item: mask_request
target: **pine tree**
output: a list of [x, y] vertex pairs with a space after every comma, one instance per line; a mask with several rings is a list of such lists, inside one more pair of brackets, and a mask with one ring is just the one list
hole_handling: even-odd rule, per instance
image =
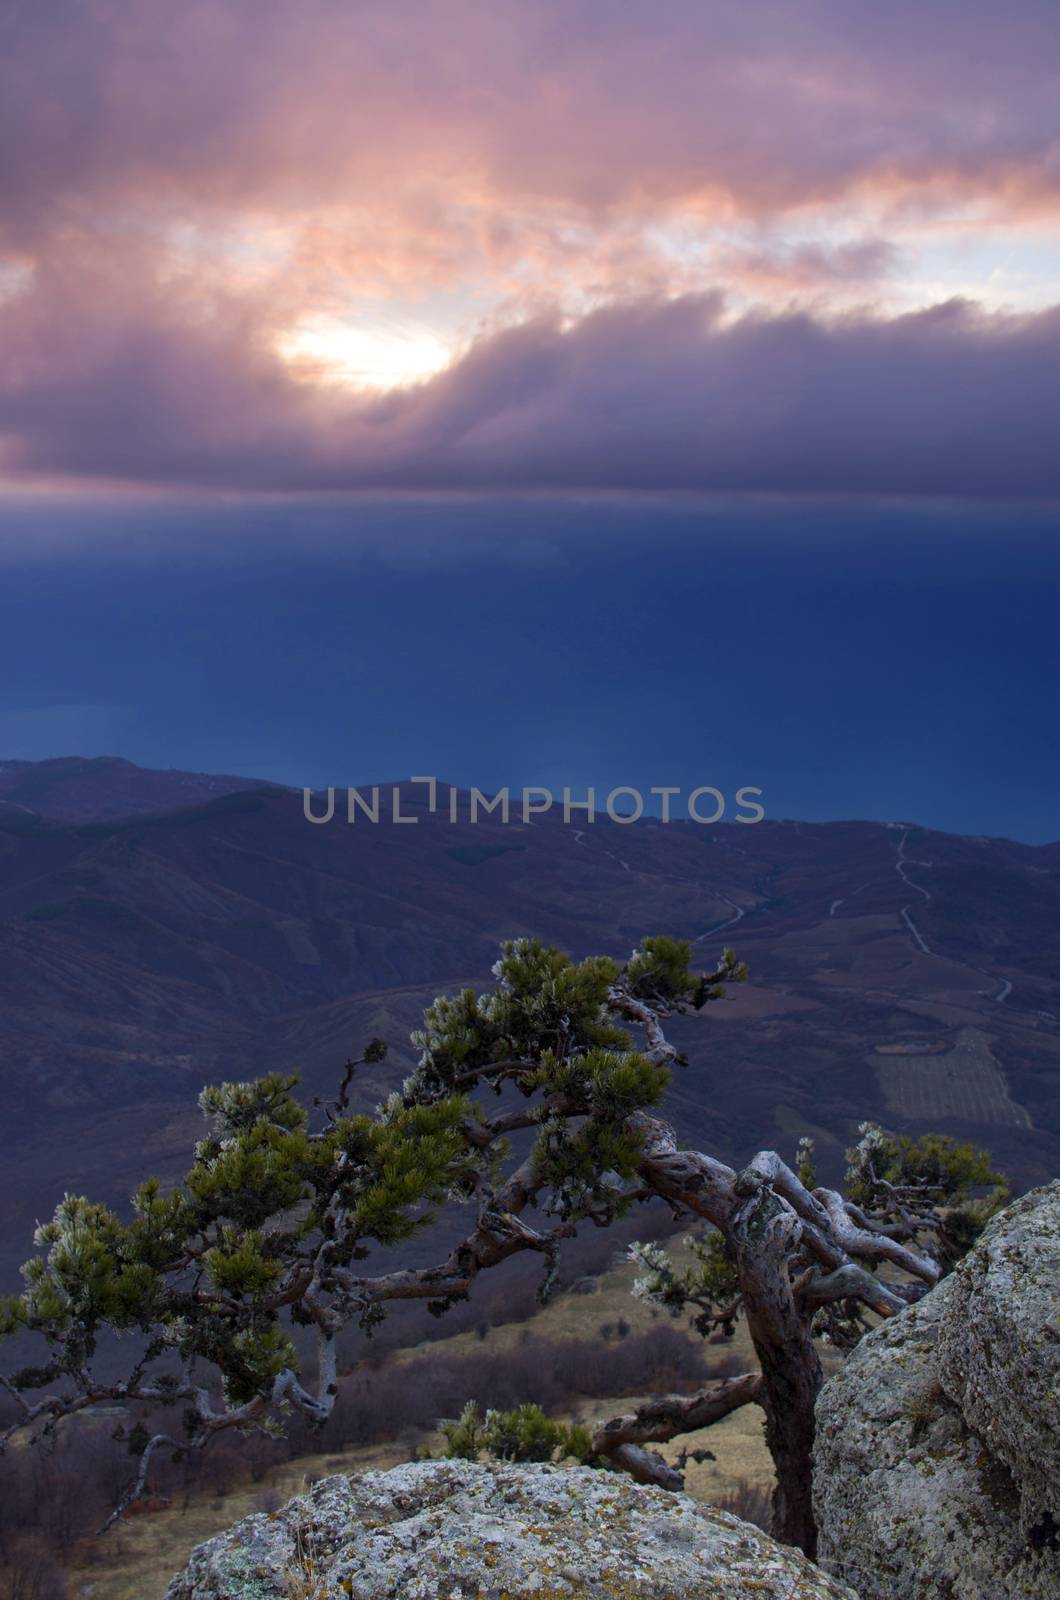
[[[978, 1155], [944, 1141], [896, 1141], [867, 1127], [853, 1156], [851, 1197], [807, 1185], [773, 1152], [762, 1152], [740, 1173], [702, 1152], [683, 1151], [657, 1111], [680, 1055], [663, 1031], [666, 1018], [714, 1000], [747, 972], [728, 949], [711, 974], [693, 974], [687, 942], [655, 936], [621, 965], [602, 955], [577, 962], [531, 938], [504, 944], [490, 990], [437, 997], [413, 1038], [419, 1061], [402, 1086], [371, 1114], [350, 1110], [353, 1082], [387, 1054], [379, 1039], [346, 1064], [334, 1101], [304, 1106], [293, 1074], [210, 1087], [200, 1097], [207, 1128], [183, 1182], [171, 1187], [149, 1178], [136, 1190], [128, 1219], [84, 1198], [66, 1195], [36, 1238], [22, 1294], [0, 1303], [0, 1335], [36, 1334], [44, 1358], [0, 1381], [19, 1409], [0, 1446], [21, 1434], [46, 1439], [69, 1418], [98, 1403], [172, 1413], [177, 1424], [142, 1441], [137, 1474], [113, 1512], [115, 1518], [144, 1492], [155, 1452], [199, 1450], [224, 1431], [275, 1430], [292, 1409], [322, 1424], [336, 1403], [336, 1337], [352, 1323], [370, 1332], [393, 1300], [422, 1299], [439, 1314], [471, 1293], [478, 1274], [527, 1249], [542, 1256], [541, 1298], [554, 1286], [560, 1245], [586, 1223], [604, 1227], [653, 1195], [716, 1230], [696, 1247], [697, 1267], [681, 1277], [646, 1252], [647, 1288], [671, 1307], [691, 1303], [702, 1329], [746, 1317], [761, 1369], [688, 1401], [674, 1398], [606, 1426], [590, 1451], [644, 1480], [673, 1484], [676, 1474], [646, 1446], [753, 1400], [762, 1405], [778, 1476], [773, 1525], [777, 1536], [812, 1552], [815, 1534], [809, 1492], [813, 1405], [822, 1377], [811, 1326], [821, 1308], [858, 1306], [890, 1316], [935, 1282], [976, 1221], [966, 1196], [993, 1176]], [[372, 1251], [404, 1245], [455, 1204], [474, 1213], [465, 1237], [437, 1264], [370, 1272]], [[481, 1426], [516, 1451], [569, 1446], [526, 1409]], [[100, 1340], [111, 1331], [132, 1336], [129, 1369], [117, 1382], [96, 1370]], [[312, 1381], [300, 1368], [295, 1328], [310, 1330], [317, 1349]], [[903, 1280], [885, 1283], [870, 1270], [885, 1260]], [[948, 1219], [940, 1232], [923, 1236], [941, 1203]], [[528, 1152], [514, 1155], [515, 1135], [531, 1136]]]

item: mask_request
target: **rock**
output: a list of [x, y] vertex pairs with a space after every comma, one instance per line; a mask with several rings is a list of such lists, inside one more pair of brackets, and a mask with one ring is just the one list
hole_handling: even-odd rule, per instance
[[1041, 1525], [1050, 1517], [1060, 1518], [1060, 1182], [1019, 1199], [989, 1226], [954, 1276], [949, 1312], [940, 1330], [939, 1373], [946, 1392], [958, 1405], [967, 1424], [1008, 1468], [1020, 1491], [1022, 1532], [1031, 1539], [1049, 1530]]
[[816, 1600], [857, 1600], [852, 1591], [790, 1548], [778, 1545], [753, 1526], [683, 1496], [635, 1484], [624, 1476], [594, 1469], [442, 1460], [411, 1463], [391, 1470], [325, 1479], [276, 1514], [253, 1516], [197, 1548], [167, 1591], [167, 1600], [337, 1600], [555, 1600]]
[[841, 1370], [827, 1383], [818, 1401], [814, 1485], [821, 1565], [857, 1586], [865, 1600], [1052, 1600], [1060, 1596], [1060, 1473], [1057, 1468], [1060, 1352], [1056, 1321], [1060, 1305], [1060, 1182], [1029, 1194], [995, 1218], [967, 1258], [931, 1294], [863, 1339]]

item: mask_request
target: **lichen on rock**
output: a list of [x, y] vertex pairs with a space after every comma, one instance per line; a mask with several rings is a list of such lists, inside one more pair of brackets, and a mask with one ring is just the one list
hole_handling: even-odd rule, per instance
[[1031, 1540], [1048, 1537], [1050, 1519], [1060, 1517], [1060, 1186], [1060, 1182], [1019, 1199], [986, 1231], [954, 1276], [948, 1314], [941, 1325], [938, 1356], [941, 1381], [968, 1423], [1009, 1470], [1019, 1490], [1023, 1533]]
[[443, 1460], [411, 1463], [387, 1471], [326, 1478], [278, 1512], [253, 1516], [197, 1548], [168, 1589], [167, 1600], [438, 1600], [683, 1600], [858, 1600], [849, 1587], [824, 1573], [795, 1549], [779, 1545], [752, 1525], [681, 1495], [635, 1484], [622, 1475], [592, 1469]]
[[856, 1585], [865, 1600], [1058, 1600], [1060, 1586], [1060, 1182], [1030, 1193], [994, 1219], [962, 1264], [925, 1299], [868, 1335], [823, 1390], [817, 1405], [814, 1492], [822, 1565]]

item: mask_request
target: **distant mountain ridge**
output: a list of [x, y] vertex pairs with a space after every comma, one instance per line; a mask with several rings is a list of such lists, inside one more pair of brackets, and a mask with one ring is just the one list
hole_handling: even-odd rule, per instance
[[171, 769], [146, 769], [118, 756], [102, 756], [94, 758], [64, 757], [41, 761], [0, 760], [0, 809], [7, 807], [63, 821], [97, 821], [164, 812], [244, 790], [278, 788], [266, 781], [232, 776], [192, 773]]
[[0, 764], [0, 1111], [20, 1135], [0, 1176], [0, 1281], [26, 1253], [31, 1225], [66, 1188], [118, 1200], [145, 1170], [177, 1171], [200, 1128], [194, 1101], [203, 1082], [298, 1066], [310, 1092], [325, 1092], [347, 1054], [372, 1033], [390, 1038], [392, 1058], [360, 1087], [361, 1103], [374, 1104], [409, 1068], [408, 1032], [437, 991], [485, 984], [502, 938], [533, 933], [578, 955], [601, 949], [622, 957], [648, 932], [668, 931], [691, 939], [704, 968], [731, 942], [751, 966], [751, 982], [674, 1030], [692, 1065], [675, 1079], [668, 1107], [682, 1137], [736, 1160], [769, 1143], [791, 1152], [802, 1131], [816, 1136], [823, 1170], [835, 1172], [858, 1121], [871, 1116], [899, 1128], [941, 1127], [989, 1145], [1023, 1185], [1060, 1171], [1060, 847], [951, 836], [905, 824], [764, 822], [750, 826], [641, 822], [564, 826], [559, 811], [523, 822], [484, 817], [474, 826], [428, 812], [423, 788], [404, 787], [401, 804], [417, 826], [344, 822], [308, 824], [299, 792], [240, 778], [143, 770], [116, 758]]

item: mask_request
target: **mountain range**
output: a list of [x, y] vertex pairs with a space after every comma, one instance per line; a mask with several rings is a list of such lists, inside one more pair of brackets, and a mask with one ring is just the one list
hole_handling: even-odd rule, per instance
[[195, 1101], [202, 1083], [297, 1067], [310, 1094], [327, 1094], [348, 1055], [374, 1034], [390, 1039], [391, 1056], [357, 1085], [362, 1104], [378, 1102], [409, 1069], [408, 1033], [436, 992], [486, 984], [501, 939], [532, 933], [579, 956], [597, 950], [623, 957], [647, 934], [665, 931], [691, 940], [705, 969], [728, 943], [750, 964], [750, 981], [672, 1029], [689, 1062], [672, 1083], [668, 1110], [683, 1140], [735, 1161], [768, 1144], [791, 1156], [800, 1133], [816, 1137], [822, 1174], [836, 1177], [857, 1122], [871, 1117], [899, 1130], [942, 1129], [987, 1145], [1020, 1188], [1057, 1174], [1060, 1159], [1060, 846], [948, 835], [905, 823], [763, 821], [749, 826], [671, 821], [564, 823], [559, 809], [522, 821], [449, 822], [446, 786], [433, 814], [422, 786], [403, 786], [400, 806], [416, 825], [346, 821], [341, 799], [328, 825], [307, 822], [301, 793], [243, 778], [148, 770], [107, 757], [0, 764], [0, 1111], [10, 1131], [0, 1185], [0, 1286], [12, 1288], [34, 1224], [66, 1189], [117, 1202], [147, 1171], [178, 1174], [201, 1127]]

